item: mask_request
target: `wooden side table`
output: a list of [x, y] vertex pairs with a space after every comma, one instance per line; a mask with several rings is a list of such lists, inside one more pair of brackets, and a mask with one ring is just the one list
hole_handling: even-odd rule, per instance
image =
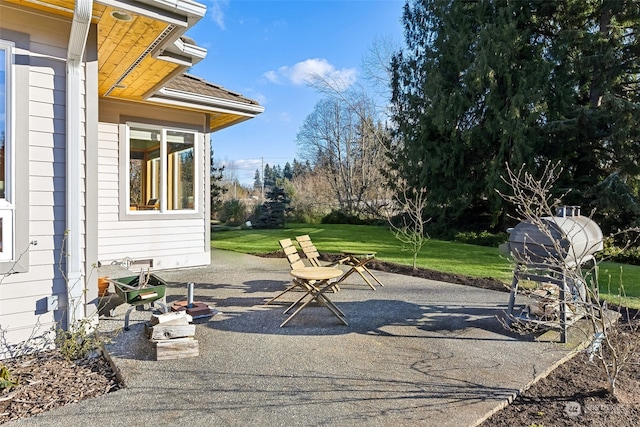
[[[340, 320], [343, 324], [348, 325], [345, 319], [345, 315], [324, 293], [333, 287], [332, 279], [335, 279], [343, 275], [342, 270], [331, 267], [306, 267], [291, 270], [290, 273], [295, 279], [301, 281], [307, 289], [306, 293], [295, 302], [289, 306], [285, 312], [286, 313], [300, 303], [302, 303], [280, 326], [284, 326], [303, 309], [311, 302], [315, 300], [325, 307]], [[308, 296], [309, 298], [303, 302]]]
[[342, 263], [351, 267], [339, 281], [338, 283], [343, 281], [354, 272], [357, 272], [369, 286], [371, 289], [376, 290], [374, 286], [363, 273], [365, 272], [381, 286], [385, 286], [380, 281], [366, 266], [366, 264], [375, 259], [376, 251], [366, 251], [340, 250], [346, 256], [346, 260]]

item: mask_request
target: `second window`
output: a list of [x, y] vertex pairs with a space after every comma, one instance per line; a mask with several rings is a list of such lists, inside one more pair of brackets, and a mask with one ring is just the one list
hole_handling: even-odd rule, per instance
[[129, 162], [129, 211], [153, 211], [158, 212], [195, 210], [196, 180], [196, 133], [194, 132], [134, 124], [129, 124], [128, 128]]

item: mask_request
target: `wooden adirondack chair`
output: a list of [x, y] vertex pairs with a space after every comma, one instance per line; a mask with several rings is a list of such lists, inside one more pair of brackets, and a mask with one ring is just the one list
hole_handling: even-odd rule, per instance
[[[311, 266], [319, 267], [323, 266], [328, 267], [333, 267], [341, 264], [349, 258], [344, 258], [333, 262], [321, 263], [319, 253], [317, 249], [311, 240], [309, 235], [296, 236], [296, 241], [302, 250], [307, 260]], [[339, 287], [336, 283], [332, 289], [335, 292], [339, 291]]]
[[278, 241], [284, 252], [292, 270], [299, 272], [293, 277], [292, 282], [288, 287], [277, 295], [265, 303], [269, 304], [288, 292], [296, 289], [302, 291], [302, 295], [285, 310], [285, 314], [292, 310], [294, 307], [298, 306], [294, 313], [289, 316], [281, 325], [281, 327], [287, 323], [312, 301], [317, 301], [323, 305], [337, 317], [342, 323], [347, 324], [344, 313], [330, 300], [324, 295], [325, 291], [330, 288], [332, 281], [343, 273], [338, 269], [330, 268], [316, 268], [315, 266], [309, 267], [305, 265], [291, 239], [287, 238]]
[[[283, 250], [292, 270], [306, 267], [299, 255], [297, 249], [290, 238], [284, 239], [278, 241]], [[297, 288], [306, 292], [308, 289], [306, 284], [301, 280], [294, 278], [289, 286], [283, 291], [265, 303], [269, 304], [288, 292]]]
[[363, 273], [367, 272], [380, 286], [384, 286], [380, 281], [365, 265], [365, 264], [373, 259], [375, 252], [364, 254], [358, 251], [354, 252], [344, 251], [345, 257], [333, 262], [322, 264], [319, 258], [319, 253], [308, 235], [296, 236], [296, 240], [301, 248], [311, 266], [324, 266], [333, 267], [337, 265], [343, 265], [351, 267], [343, 276], [334, 283], [333, 292], [339, 291], [339, 283], [343, 281], [356, 271], [359, 274], [372, 290], [377, 290]]

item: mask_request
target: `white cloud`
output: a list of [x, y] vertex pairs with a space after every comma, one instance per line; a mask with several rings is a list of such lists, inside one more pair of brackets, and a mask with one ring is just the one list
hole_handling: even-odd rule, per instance
[[274, 71], [269, 71], [265, 73], [264, 72], [264, 77], [268, 80], [273, 83], [279, 84], [281, 83], [278, 73]]
[[237, 179], [242, 185], [252, 185], [255, 177], [255, 170], [261, 170], [263, 159], [250, 159], [230, 160], [226, 159], [220, 162], [214, 162], [217, 164], [225, 167], [224, 175], [226, 179], [233, 180]]
[[319, 79], [324, 80], [345, 90], [356, 81], [357, 72], [355, 68], [349, 68], [337, 69], [324, 58], [314, 58], [303, 61], [297, 63], [292, 66], [286, 66], [280, 67], [277, 71], [271, 70], [264, 73], [264, 77], [272, 83], [283, 84], [283, 79], [295, 85], [300, 85], [307, 84]]
[[239, 170], [248, 170], [253, 172], [261, 167], [261, 159], [243, 159], [239, 160], [231, 161], [229, 164], [230, 168], [232, 166]]
[[227, 7], [229, 3], [229, 0], [212, 0], [212, 6], [210, 9], [210, 15], [212, 19], [221, 29], [225, 30], [224, 13], [223, 9]]

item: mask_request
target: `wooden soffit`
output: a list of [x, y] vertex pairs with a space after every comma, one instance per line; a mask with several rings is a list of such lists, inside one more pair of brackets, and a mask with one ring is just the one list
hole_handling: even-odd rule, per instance
[[[98, 80], [98, 96], [152, 104], [163, 104], [173, 108], [202, 112], [209, 115], [211, 132], [239, 123], [264, 111], [255, 101], [192, 77], [187, 78], [181, 74], [205, 55], [206, 51], [181, 39], [181, 35], [204, 15], [204, 5], [200, 10], [195, 2], [184, 2], [184, 7], [195, 9], [177, 11], [175, 5], [182, 1], [176, 0], [169, 7], [161, 0], [156, 3], [150, 0], [93, 0], [92, 23], [97, 26]], [[75, 0], [3, 0], [22, 7], [71, 19], [74, 14]], [[193, 93], [207, 97], [196, 102], [185, 101], [181, 96], [169, 98], [156, 95], [164, 86], [186, 90], [183, 95], [188, 99]], [[232, 107], [218, 108], [219, 100], [223, 103], [231, 101]]]
[[[106, 1], [102, 3], [93, 1], [92, 22], [97, 25], [99, 77], [99, 96], [141, 101], [146, 94], [150, 93], [176, 73], [187, 68], [185, 64], [158, 58], [165, 46], [172, 44], [188, 27], [188, 18], [175, 13], [145, 6], [141, 4], [134, 7], [135, 2]], [[75, 0], [7, 0], [5, 2], [72, 19], [74, 11]]]

